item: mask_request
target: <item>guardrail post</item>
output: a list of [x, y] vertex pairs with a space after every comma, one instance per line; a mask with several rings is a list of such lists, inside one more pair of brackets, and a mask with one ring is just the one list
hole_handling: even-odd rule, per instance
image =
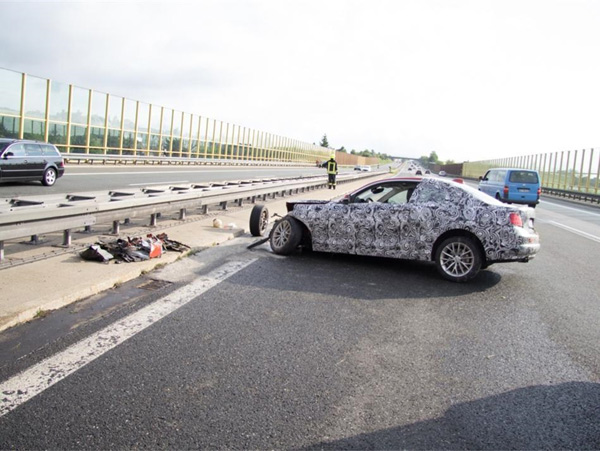
[[114, 235], [119, 235], [120, 231], [120, 224], [118, 220], [114, 221], [113, 220], [113, 224], [112, 233]]
[[241, 197], [239, 200], [238, 198], [237, 204], [239, 207], [243, 206], [243, 200]]
[[150, 222], [150, 226], [153, 227], [155, 227], [157, 225], [157, 221], [158, 215], [156, 212], [155, 214], [151, 214]]
[[205, 215], [208, 213], [208, 205], [203, 205], [202, 208], [202, 214]]
[[179, 220], [185, 220], [186, 218], [186, 210], [185, 208], [181, 208], [179, 212]]
[[70, 247], [72, 243], [72, 239], [71, 230], [69, 229], [67, 229], [63, 231], [63, 246], [68, 247]]
[[224, 201], [220, 203], [222, 210], [227, 210], [228, 202], [226, 201]]
[[0, 241], [0, 262], [2, 262], [4, 258], [4, 241]]
[[28, 244], [36, 245], [40, 243], [39, 236], [37, 235], [32, 235]]

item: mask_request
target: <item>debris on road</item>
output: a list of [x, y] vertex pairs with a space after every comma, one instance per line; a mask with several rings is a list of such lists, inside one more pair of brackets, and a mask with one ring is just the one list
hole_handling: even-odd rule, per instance
[[155, 235], [149, 234], [145, 237], [138, 237], [123, 239], [119, 238], [110, 242], [100, 241], [81, 252], [80, 255], [84, 260], [97, 261], [107, 263], [114, 258], [116, 263], [129, 262], [136, 262], [161, 257], [164, 251], [168, 251], [183, 252], [190, 249], [190, 247], [177, 241], [169, 239], [166, 233]]

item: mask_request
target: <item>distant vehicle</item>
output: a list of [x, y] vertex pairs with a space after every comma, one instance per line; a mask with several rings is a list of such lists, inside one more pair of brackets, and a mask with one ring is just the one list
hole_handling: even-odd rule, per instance
[[526, 204], [534, 208], [539, 202], [541, 192], [540, 179], [538, 172], [534, 170], [511, 168], [495, 168], [487, 171], [485, 175], [479, 181], [479, 190], [503, 202], [510, 203]]
[[440, 172], [439, 170], [439, 176], [445, 177], [447, 175], [445, 171], [441, 170]]
[[318, 252], [341, 253], [412, 260], [433, 261], [442, 277], [454, 282], [465, 282], [476, 276], [479, 270], [497, 262], [525, 262], [534, 257], [540, 248], [539, 237], [534, 228], [535, 211], [529, 207], [505, 205], [471, 187], [447, 179], [403, 177], [377, 181], [368, 184], [339, 200], [331, 201], [291, 201], [286, 204], [288, 214], [275, 223], [269, 237], [271, 248], [276, 254], [287, 255], [293, 253], [300, 245]]
[[362, 165], [360, 168], [361, 171], [365, 171], [368, 172], [372, 170], [371, 166], [366, 165]]
[[0, 182], [21, 181], [41, 181], [43, 185], [48, 186], [54, 185], [57, 179], [63, 176], [64, 172], [64, 161], [58, 149], [52, 144], [28, 140], [23, 140], [0, 138]]
[[431, 174], [430, 170], [425, 170], [425, 174]]
[[416, 169], [415, 175], [422, 175], [422, 172], [419, 168], [417, 171]]

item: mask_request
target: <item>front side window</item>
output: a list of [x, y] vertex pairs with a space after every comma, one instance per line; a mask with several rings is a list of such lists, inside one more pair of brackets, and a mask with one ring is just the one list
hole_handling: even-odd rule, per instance
[[375, 185], [357, 194], [354, 198], [354, 203], [374, 202], [394, 204], [403, 204], [408, 203], [417, 184], [408, 182], [402, 182], [404, 183], [399, 183]]
[[14, 144], [6, 149], [6, 152], [12, 152], [13, 156], [16, 157], [23, 157], [27, 154], [25, 154], [25, 150], [23, 144], [17, 143], [18, 144]]

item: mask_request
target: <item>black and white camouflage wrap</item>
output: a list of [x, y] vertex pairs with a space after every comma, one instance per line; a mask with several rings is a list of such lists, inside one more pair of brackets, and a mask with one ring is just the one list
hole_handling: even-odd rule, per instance
[[477, 236], [482, 243], [488, 262], [521, 259], [526, 256], [533, 256], [537, 251], [539, 245], [529, 245], [532, 229], [515, 227], [510, 222], [510, 212], [519, 212], [524, 223], [528, 222], [530, 214], [526, 208], [483, 202], [458, 185], [432, 178], [423, 180], [416, 188], [409, 202], [405, 204], [323, 202], [297, 203], [289, 215], [305, 224], [311, 234], [313, 250], [317, 251], [387, 257], [417, 260], [431, 260], [434, 243], [444, 233], [453, 230], [465, 230]]

